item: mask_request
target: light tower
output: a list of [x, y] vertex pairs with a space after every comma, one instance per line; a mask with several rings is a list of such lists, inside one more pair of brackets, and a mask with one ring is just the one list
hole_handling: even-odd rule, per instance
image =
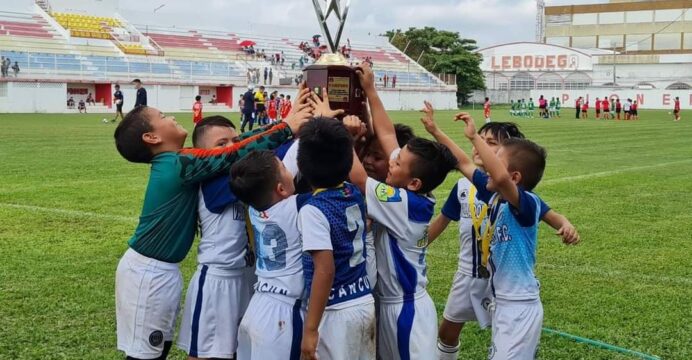
[[545, 24], [545, 19], [544, 15], [545, 9], [545, 0], [536, 0], [537, 6], [535, 30], [535, 34], [536, 38], [535, 41], [542, 44], [545, 40], [544, 34]]

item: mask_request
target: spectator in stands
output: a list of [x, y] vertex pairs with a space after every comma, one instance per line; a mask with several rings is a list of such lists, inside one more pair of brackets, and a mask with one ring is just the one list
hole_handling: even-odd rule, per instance
[[5, 63], [5, 58], [6, 57], [2, 56], [0, 58], [0, 73], [2, 77], [6, 77], [4, 65]]
[[85, 114], [87, 113], [86, 104], [84, 100], [85, 99], [80, 99], [79, 102], [78, 107], [79, 113], [80, 113], [84, 112]]
[[395, 88], [396, 86], [397, 76], [395, 73], [392, 77], [392, 88]]
[[14, 72], [15, 77], [18, 77], [18, 73], [20, 72], [20, 68], [17, 61], [15, 61], [15, 63], [12, 67], [12, 68]]
[[387, 88], [388, 84], [388, 82], [389, 78], [387, 74], [385, 72], [384, 78], [383, 76], [384, 87]]
[[268, 68], [266, 67], [264, 68], [263, 79], [263, 84], [266, 85], [267, 85], [268, 72]]
[[281, 52], [280, 60], [281, 66], [283, 66], [285, 62], [285, 57], [283, 49]]
[[92, 95], [92, 93], [88, 93], [86, 100], [86, 103], [90, 105], [95, 106], [96, 104], [94, 99]]
[[115, 87], [115, 91], [113, 96], [115, 100], [116, 108], [116, 115], [114, 119], [112, 119], [112, 122], [115, 122], [119, 117], [121, 121], [124, 118], [122, 110], [124, 102], [124, 97], [119, 85], [120, 84], [116, 84]]
[[253, 91], [254, 90], [252, 85], [249, 85], [247, 92], [243, 95], [241, 111], [242, 111], [241, 132], [245, 132], [245, 127], [249, 122], [249, 130], [252, 130], [254, 122], [253, 114], [255, 110], [255, 97]]
[[209, 102], [210, 104], [215, 105], [218, 103], [216, 96], [217, 95], [212, 95], [212, 97], [210, 101]]
[[9, 76], [9, 70], [11, 63], [11, 61], [9, 57], [6, 57], [2, 62], [2, 76], [5, 77]]
[[74, 109], [75, 105], [75, 101], [74, 101], [73, 97], [70, 97], [67, 101], [67, 105], [68, 109]]
[[273, 72], [271, 67], [269, 70], [268, 78], [269, 76], [269, 84], [270, 86], [273, 82]]
[[132, 83], [135, 85], [135, 89], [137, 90], [136, 97], [136, 102], [134, 106], [136, 108], [142, 106], [147, 106], [147, 94], [146, 90], [142, 85], [140, 79], [134, 79]]

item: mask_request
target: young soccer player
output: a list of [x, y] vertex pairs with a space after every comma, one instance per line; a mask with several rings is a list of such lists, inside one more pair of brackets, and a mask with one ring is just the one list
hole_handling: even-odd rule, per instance
[[557, 118], [560, 118], [560, 114], [561, 104], [559, 97], [556, 97], [555, 104], [555, 114]]
[[596, 119], [600, 119], [601, 110], [602, 102], [598, 97], [596, 97], [595, 102], [595, 115]]
[[485, 121], [486, 123], [491, 122], [490, 116], [491, 110], [491, 104], [488, 96], [485, 98], [484, 109], [484, 115]]
[[575, 101], [575, 105], [576, 113], [575, 115], [576, 119], [580, 119], [581, 108], [582, 102], [582, 97], [580, 97]]
[[602, 101], [603, 119], [606, 120], [610, 120], [611, 116], [610, 115], [610, 103], [608, 97], [604, 97]]
[[528, 116], [530, 116], [530, 118], [533, 118], [534, 116], [535, 105], [532, 98], [529, 99], [528, 108]]
[[[198, 218], [201, 237], [198, 250], [198, 266], [188, 286], [181, 326], [177, 345], [188, 354], [190, 359], [205, 358], [232, 359], [236, 354], [238, 326], [250, 299], [250, 290], [251, 284], [244, 276], [247, 266], [254, 266], [254, 255], [249, 249], [248, 233], [246, 227], [245, 206], [228, 186], [229, 175], [221, 175], [202, 182], [199, 188]], [[203, 119], [197, 123], [192, 134], [193, 147], [201, 149], [215, 149], [231, 146], [234, 142], [242, 141], [230, 120], [221, 116], [212, 116]], [[242, 135], [246, 137], [261, 131]]]
[[116, 273], [116, 315], [118, 346], [131, 359], [165, 358], [171, 347], [182, 287], [182, 279], [178, 263], [183, 260], [192, 245], [197, 221], [198, 186], [201, 182], [229, 169], [234, 162], [253, 150], [274, 148], [290, 138], [307, 119], [307, 114], [296, 116], [263, 133], [257, 134], [229, 147], [207, 150], [182, 148], [188, 133], [174, 120], [152, 107], [142, 106], [134, 109], [119, 123], [114, 135], [117, 151], [130, 162], [151, 164], [151, 173], [138, 226], [128, 243], [129, 247], [120, 261]]
[[[428, 234], [431, 243], [440, 235], [452, 219], [459, 222], [460, 249], [457, 272], [454, 278], [439, 330], [438, 355], [439, 360], [457, 360], [459, 348], [459, 336], [465, 323], [471, 321], [478, 321], [481, 329], [490, 325], [490, 314], [487, 307], [492, 297], [489, 285], [487, 265], [489, 242], [493, 232], [487, 225], [488, 219], [487, 204], [477, 198], [477, 189], [463, 176], [451, 191], [448, 199], [444, 205], [441, 214], [431, 223]], [[503, 141], [512, 138], [525, 138], [514, 123], [494, 122], [484, 125], [477, 133], [495, 152]], [[580, 237], [570, 222], [563, 216], [553, 211], [545, 204], [541, 202], [541, 218], [553, 227], [566, 243], [577, 243]], [[427, 109], [424, 124], [435, 138], [443, 143], [452, 141], [438, 129], [433, 119], [432, 109]], [[483, 170], [483, 164], [474, 147], [473, 152], [473, 163]]]
[[272, 93], [268, 102], [267, 116], [268, 116], [270, 124], [276, 121], [278, 112], [277, 109], [277, 104], [276, 99], [274, 93]]
[[542, 326], [543, 311], [539, 295], [539, 286], [534, 273], [537, 229], [541, 211], [541, 200], [530, 191], [540, 182], [545, 166], [546, 153], [544, 149], [532, 142], [524, 139], [509, 139], [504, 142], [496, 154], [475, 131], [473, 120], [467, 113], [459, 113], [455, 119], [465, 121], [465, 134], [476, 149], [490, 176], [477, 169], [458, 146], [452, 151], [461, 159], [459, 168], [466, 177], [471, 180], [478, 191], [477, 196], [489, 205], [491, 215], [488, 225], [494, 230], [490, 248], [491, 286], [494, 298], [494, 309], [492, 315], [492, 342], [489, 352], [489, 358], [506, 359], [531, 359], [535, 357]]
[[113, 95], [114, 100], [116, 107], [116, 113], [115, 117], [110, 122], [114, 122], [118, 119], [122, 120], [124, 118], [122, 110], [124, 102], [124, 97], [119, 85], [120, 84], [116, 84], [115, 87], [115, 91]]
[[87, 113], [86, 104], [84, 100], [85, 99], [80, 99], [78, 105], [78, 107], [79, 113], [83, 113], [82, 112], [86, 114]]
[[[588, 100], [583, 100], [582, 109], [581, 108], [582, 114], [582, 119], [587, 119], [588, 117], [588, 112], [589, 104]], [[599, 104], [598, 99], [596, 101], [597, 104]]]
[[288, 117], [288, 115], [291, 111], [292, 110], [291, 97], [290, 95], [286, 95], [286, 99], [284, 101], [282, 106], [281, 107], [281, 119], [284, 119]]
[[301, 173], [313, 187], [313, 195], [299, 211], [299, 227], [302, 236], [304, 252], [303, 267], [308, 303], [302, 338], [301, 352], [304, 359], [375, 359], [375, 314], [374, 303], [366, 271], [365, 236], [365, 202], [359, 189], [346, 181], [353, 162], [353, 140], [343, 124], [336, 119], [316, 117], [301, 128], [298, 152], [298, 165]]
[[195, 103], [194, 103], [192, 108], [193, 114], [193, 122], [196, 126], [203, 118], [202, 110], [203, 106], [203, 105], [201, 101], [201, 97], [202, 96], [198, 95], [195, 98]]
[[631, 119], [634, 120], [639, 120], [638, 113], [638, 105], [637, 101], [634, 101], [631, 106], [630, 110], [631, 114]]
[[[350, 180], [364, 191], [368, 205], [368, 215], [379, 226], [375, 238], [378, 279], [377, 296], [379, 300], [378, 317], [378, 354], [389, 359], [418, 359], [430, 356], [435, 352], [435, 338], [429, 336], [437, 327], [435, 307], [426, 290], [427, 282], [427, 266], [425, 260], [427, 248], [427, 229], [433, 214], [435, 202], [430, 193], [443, 182], [448, 172], [455, 168], [456, 160], [451, 152], [443, 145], [421, 138], [413, 138], [403, 148], [399, 148], [394, 127], [377, 95], [371, 68], [361, 66], [357, 72], [371, 109], [375, 134], [385, 153], [390, 155], [389, 170], [384, 183], [368, 177], [359, 160], [355, 158]], [[357, 128], [359, 121], [349, 116], [344, 122], [349, 125], [352, 120]]]
[[679, 97], [676, 97], [674, 103], [674, 108], [673, 113], [674, 117], [674, 121], [680, 121], [680, 102]]
[[628, 98], [625, 102], [623, 106], [623, 108], [625, 116], [625, 120], [630, 120], [631, 116], [631, 99]]
[[548, 117], [551, 118], [555, 117], [555, 98], [553, 97], [551, 97], [551, 99], [549, 103], [549, 106]]
[[255, 237], [255, 245], [257, 256], [256, 271], [258, 279], [250, 304], [240, 325], [239, 336], [238, 359], [261, 359], [265, 360], [280, 359], [299, 360], [301, 339], [303, 331], [303, 298], [304, 284], [302, 258], [303, 254], [301, 237], [298, 227], [298, 211], [310, 195], [295, 195], [294, 176], [271, 151], [259, 151], [249, 155], [238, 162], [231, 169], [230, 186], [240, 199], [250, 205], [249, 214]]
[[617, 118], [615, 119], [620, 120], [621, 120], [622, 105], [619, 98], [617, 98], [616, 101], [615, 106], [615, 110]]
[[516, 115], [517, 111], [516, 102], [515, 104], [514, 100], [510, 100], [510, 116], [513, 117]]

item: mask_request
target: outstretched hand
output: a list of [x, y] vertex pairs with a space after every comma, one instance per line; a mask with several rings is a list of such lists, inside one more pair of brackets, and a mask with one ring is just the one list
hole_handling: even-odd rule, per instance
[[433, 135], [439, 130], [437, 125], [434, 120], [434, 110], [432, 104], [427, 101], [424, 101], [424, 106], [421, 112], [424, 113], [423, 117], [420, 119], [425, 128], [427, 132]]
[[367, 134], [367, 128], [365, 124], [361, 121], [359, 117], [351, 115], [344, 117], [343, 123], [346, 128], [355, 140], [356, 141]]
[[476, 135], [476, 130], [474, 120], [469, 113], [463, 112], [456, 114], [454, 120], [457, 121], [462, 121], [465, 123], [465, 127], [464, 134], [469, 140], [473, 140]]
[[328, 93], [326, 88], [322, 88], [323, 99], [315, 93], [311, 91], [310, 96], [308, 99], [309, 104], [312, 106], [313, 112], [314, 117], [327, 117], [334, 118], [345, 113], [344, 109], [331, 110], [329, 103], [329, 98]]
[[375, 88], [375, 78], [374, 73], [370, 65], [366, 63], [360, 63], [355, 69], [360, 81], [360, 84], [363, 90], [368, 91]]
[[555, 234], [561, 237], [564, 244], [569, 245], [577, 245], [580, 241], [580, 237], [575, 227], [570, 224], [568, 224], [561, 227]]

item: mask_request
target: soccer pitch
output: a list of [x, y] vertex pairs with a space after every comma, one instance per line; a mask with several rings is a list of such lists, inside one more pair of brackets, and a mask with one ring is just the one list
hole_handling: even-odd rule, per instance
[[[555, 210], [567, 216], [580, 232], [583, 241], [577, 247], [565, 247], [546, 224], [540, 226], [537, 268], [545, 314], [544, 327], [669, 359], [692, 359], [692, 264], [689, 257], [692, 253], [692, 111], [682, 111], [682, 122], [674, 123], [667, 111], [640, 111], [640, 121], [574, 120], [573, 110], [565, 107], [559, 120], [510, 118], [506, 109], [493, 109], [494, 121], [517, 121], [527, 137], [548, 148], [546, 175], [535, 191]], [[136, 225], [150, 167], [126, 162], [116, 152], [113, 141], [114, 124], [101, 122], [103, 115], [0, 114], [0, 155], [3, 167], [0, 189], [0, 359], [120, 359], [124, 356], [116, 350], [115, 327], [114, 280], [116, 266]], [[457, 263], [458, 231], [455, 223], [430, 246], [428, 260], [429, 291], [441, 313]], [[637, 358], [590, 346], [543, 332], [539, 353], [540, 359], [633, 359]], [[461, 354], [466, 359], [486, 359], [490, 333], [470, 324], [463, 330]], [[444, 111], [435, 116], [443, 129], [467, 151], [470, 147], [462, 133], [462, 124], [451, 122], [452, 111]], [[393, 120], [413, 126], [418, 135], [427, 135], [419, 122], [418, 112], [391, 112]], [[460, 174], [454, 173], [435, 192], [440, 208]], [[186, 286], [196, 264], [196, 244], [182, 265]], [[179, 114], [178, 121], [191, 130], [191, 114]], [[184, 359], [184, 354], [176, 349], [169, 358]], [[478, 126], [482, 123], [482, 112], [473, 110]], [[231, 114], [232, 121], [238, 124], [238, 114]]]

